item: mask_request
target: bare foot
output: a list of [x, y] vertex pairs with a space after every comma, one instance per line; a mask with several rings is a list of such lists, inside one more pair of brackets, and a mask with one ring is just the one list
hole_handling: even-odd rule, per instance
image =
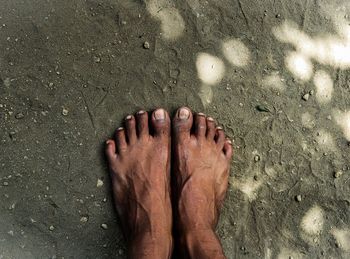
[[117, 128], [115, 135], [115, 140], [107, 140], [106, 150], [112, 182], [115, 205], [122, 224], [123, 231], [129, 247], [129, 258], [170, 258], [172, 251], [172, 237], [171, 233], [172, 223], [172, 215], [170, 195], [170, 121], [168, 113], [162, 109], [157, 109], [152, 113], [150, 121], [150, 128], [148, 125], [148, 113], [143, 111], [138, 112], [135, 117], [131, 115], [127, 116], [125, 120], [125, 128]]
[[228, 185], [229, 170], [231, 157], [233, 152], [231, 141], [225, 139], [225, 135], [221, 127], [216, 127], [214, 120], [200, 113], [194, 118], [189, 108], [183, 107], [178, 110], [174, 118], [173, 123], [172, 147], [173, 153], [173, 174], [174, 180], [173, 189], [174, 199], [173, 204], [175, 231], [178, 238], [178, 246], [184, 248], [182, 257], [199, 258], [225, 258], [221, 245], [215, 233], [215, 229], [219, 218], [219, 211], [223, 203]]

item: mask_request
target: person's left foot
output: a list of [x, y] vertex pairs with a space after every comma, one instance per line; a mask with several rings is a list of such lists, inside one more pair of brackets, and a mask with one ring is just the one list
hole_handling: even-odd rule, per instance
[[163, 109], [157, 109], [152, 113], [150, 121], [151, 127], [148, 126], [148, 113], [144, 111], [139, 111], [135, 117], [131, 115], [127, 116], [125, 120], [125, 128], [117, 128], [115, 135], [115, 140], [107, 140], [106, 150], [112, 181], [115, 205], [122, 224], [123, 231], [129, 246], [129, 256], [132, 258], [170, 258], [172, 250], [172, 238], [171, 234], [172, 224], [172, 215], [170, 197], [170, 121], [168, 113]]

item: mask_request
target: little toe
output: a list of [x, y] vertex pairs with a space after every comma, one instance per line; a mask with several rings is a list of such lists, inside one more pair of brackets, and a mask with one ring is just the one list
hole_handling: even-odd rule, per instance
[[105, 152], [107, 158], [109, 162], [112, 162], [116, 157], [116, 146], [114, 141], [109, 139], [109, 140], [106, 141]]
[[168, 114], [164, 109], [160, 108], [158, 109], [157, 109], [152, 113], [151, 124], [152, 122], [152, 127], [154, 132], [154, 136], [159, 137], [169, 137], [170, 135], [170, 119]]
[[216, 127], [216, 131], [215, 140], [219, 150], [222, 150], [225, 142], [225, 134], [222, 127]]
[[177, 111], [175, 116], [173, 120], [173, 129], [175, 137], [175, 141], [182, 141], [182, 140], [190, 138], [190, 135], [193, 122], [193, 117], [192, 113], [190, 109], [186, 107], [182, 107], [177, 110]]
[[127, 136], [128, 143], [132, 145], [133, 144], [135, 144], [137, 139], [136, 130], [136, 123], [135, 119], [133, 115], [128, 115], [125, 119], [125, 124]]
[[230, 139], [226, 139], [224, 144], [223, 151], [226, 157], [226, 158], [230, 160], [232, 158], [233, 152], [232, 141]]
[[216, 125], [214, 119], [212, 117], [208, 117], [207, 120], [207, 130], [206, 135], [208, 140], [214, 140], [215, 135], [216, 131]]
[[123, 127], [121, 127], [116, 130], [115, 134], [116, 150], [119, 154], [126, 150], [127, 146], [126, 136], [125, 131]]
[[198, 139], [202, 139], [205, 138], [206, 134], [206, 118], [205, 114], [201, 113], [197, 113], [195, 117], [194, 128], [195, 134]]
[[148, 113], [142, 110], [136, 114], [137, 133], [137, 134], [139, 138], [143, 138], [149, 136], [148, 119]]

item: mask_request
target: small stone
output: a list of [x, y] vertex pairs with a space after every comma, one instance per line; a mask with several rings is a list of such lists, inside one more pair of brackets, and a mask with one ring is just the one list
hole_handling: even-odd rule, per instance
[[260, 156], [259, 155], [255, 155], [254, 160], [256, 162], [260, 161]]
[[344, 173], [341, 171], [338, 171], [334, 172], [334, 178], [338, 178], [342, 176], [341, 175]]
[[150, 45], [148, 41], [146, 41], [143, 43], [143, 47], [146, 49], [149, 49], [150, 47]]
[[55, 84], [52, 82], [51, 82], [49, 83], [49, 87], [51, 87]]
[[63, 116], [67, 116], [69, 112], [68, 109], [64, 108], [62, 110], [62, 114]]
[[49, 228], [50, 231], [53, 231], [55, 228], [52, 224]]
[[314, 90], [310, 90], [309, 93], [311, 95], [315, 94], [314, 93]]
[[257, 105], [256, 108], [259, 112], [270, 112], [270, 111], [266, 106], [262, 105]]
[[239, 106], [242, 107], [243, 107], [243, 103], [239, 103]]
[[100, 63], [101, 62], [101, 58], [98, 56], [94, 56], [93, 59], [95, 63]]
[[98, 179], [97, 182], [97, 186], [96, 184], [97, 188], [98, 188], [102, 187], [104, 183], [103, 182], [102, 180]]
[[125, 252], [121, 249], [118, 250], [119, 255], [123, 255], [124, 253]]
[[295, 198], [297, 202], [301, 202], [302, 200], [302, 196], [301, 195], [297, 195]]
[[254, 180], [257, 181], [259, 180], [257, 179], [259, 179], [257, 175], [254, 175]]
[[85, 223], [88, 221], [88, 217], [87, 216], [83, 216], [82, 218], [81, 216], [80, 222]]
[[8, 186], [9, 184], [9, 183], [5, 181], [6, 182], [3, 182], [4, 187], [5, 186]]
[[280, 14], [276, 14], [276, 18], [280, 18], [282, 16]]
[[105, 230], [109, 229], [108, 228], [107, 224], [103, 223], [102, 225], [101, 223], [101, 228]]
[[17, 119], [23, 119], [24, 118], [24, 114], [21, 112], [20, 112], [16, 114], [15, 117]]
[[305, 102], [306, 101], [309, 99], [310, 95], [311, 94], [307, 93], [303, 95], [302, 98]]

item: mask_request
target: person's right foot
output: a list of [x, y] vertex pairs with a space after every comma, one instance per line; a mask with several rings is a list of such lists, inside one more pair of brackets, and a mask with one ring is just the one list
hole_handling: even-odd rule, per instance
[[219, 211], [223, 203], [228, 185], [229, 169], [233, 150], [231, 141], [226, 139], [222, 128], [216, 126], [214, 120], [200, 113], [196, 114], [194, 118], [189, 108], [183, 107], [178, 110], [173, 120], [172, 151], [173, 149], [173, 170], [174, 182], [172, 186], [173, 190], [173, 209], [176, 235], [179, 235], [178, 245], [185, 248], [182, 256], [186, 256], [192, 258], [225, 258], [220, 243], [215, 233], [215, 228], [217, 224], [219, 216]]

